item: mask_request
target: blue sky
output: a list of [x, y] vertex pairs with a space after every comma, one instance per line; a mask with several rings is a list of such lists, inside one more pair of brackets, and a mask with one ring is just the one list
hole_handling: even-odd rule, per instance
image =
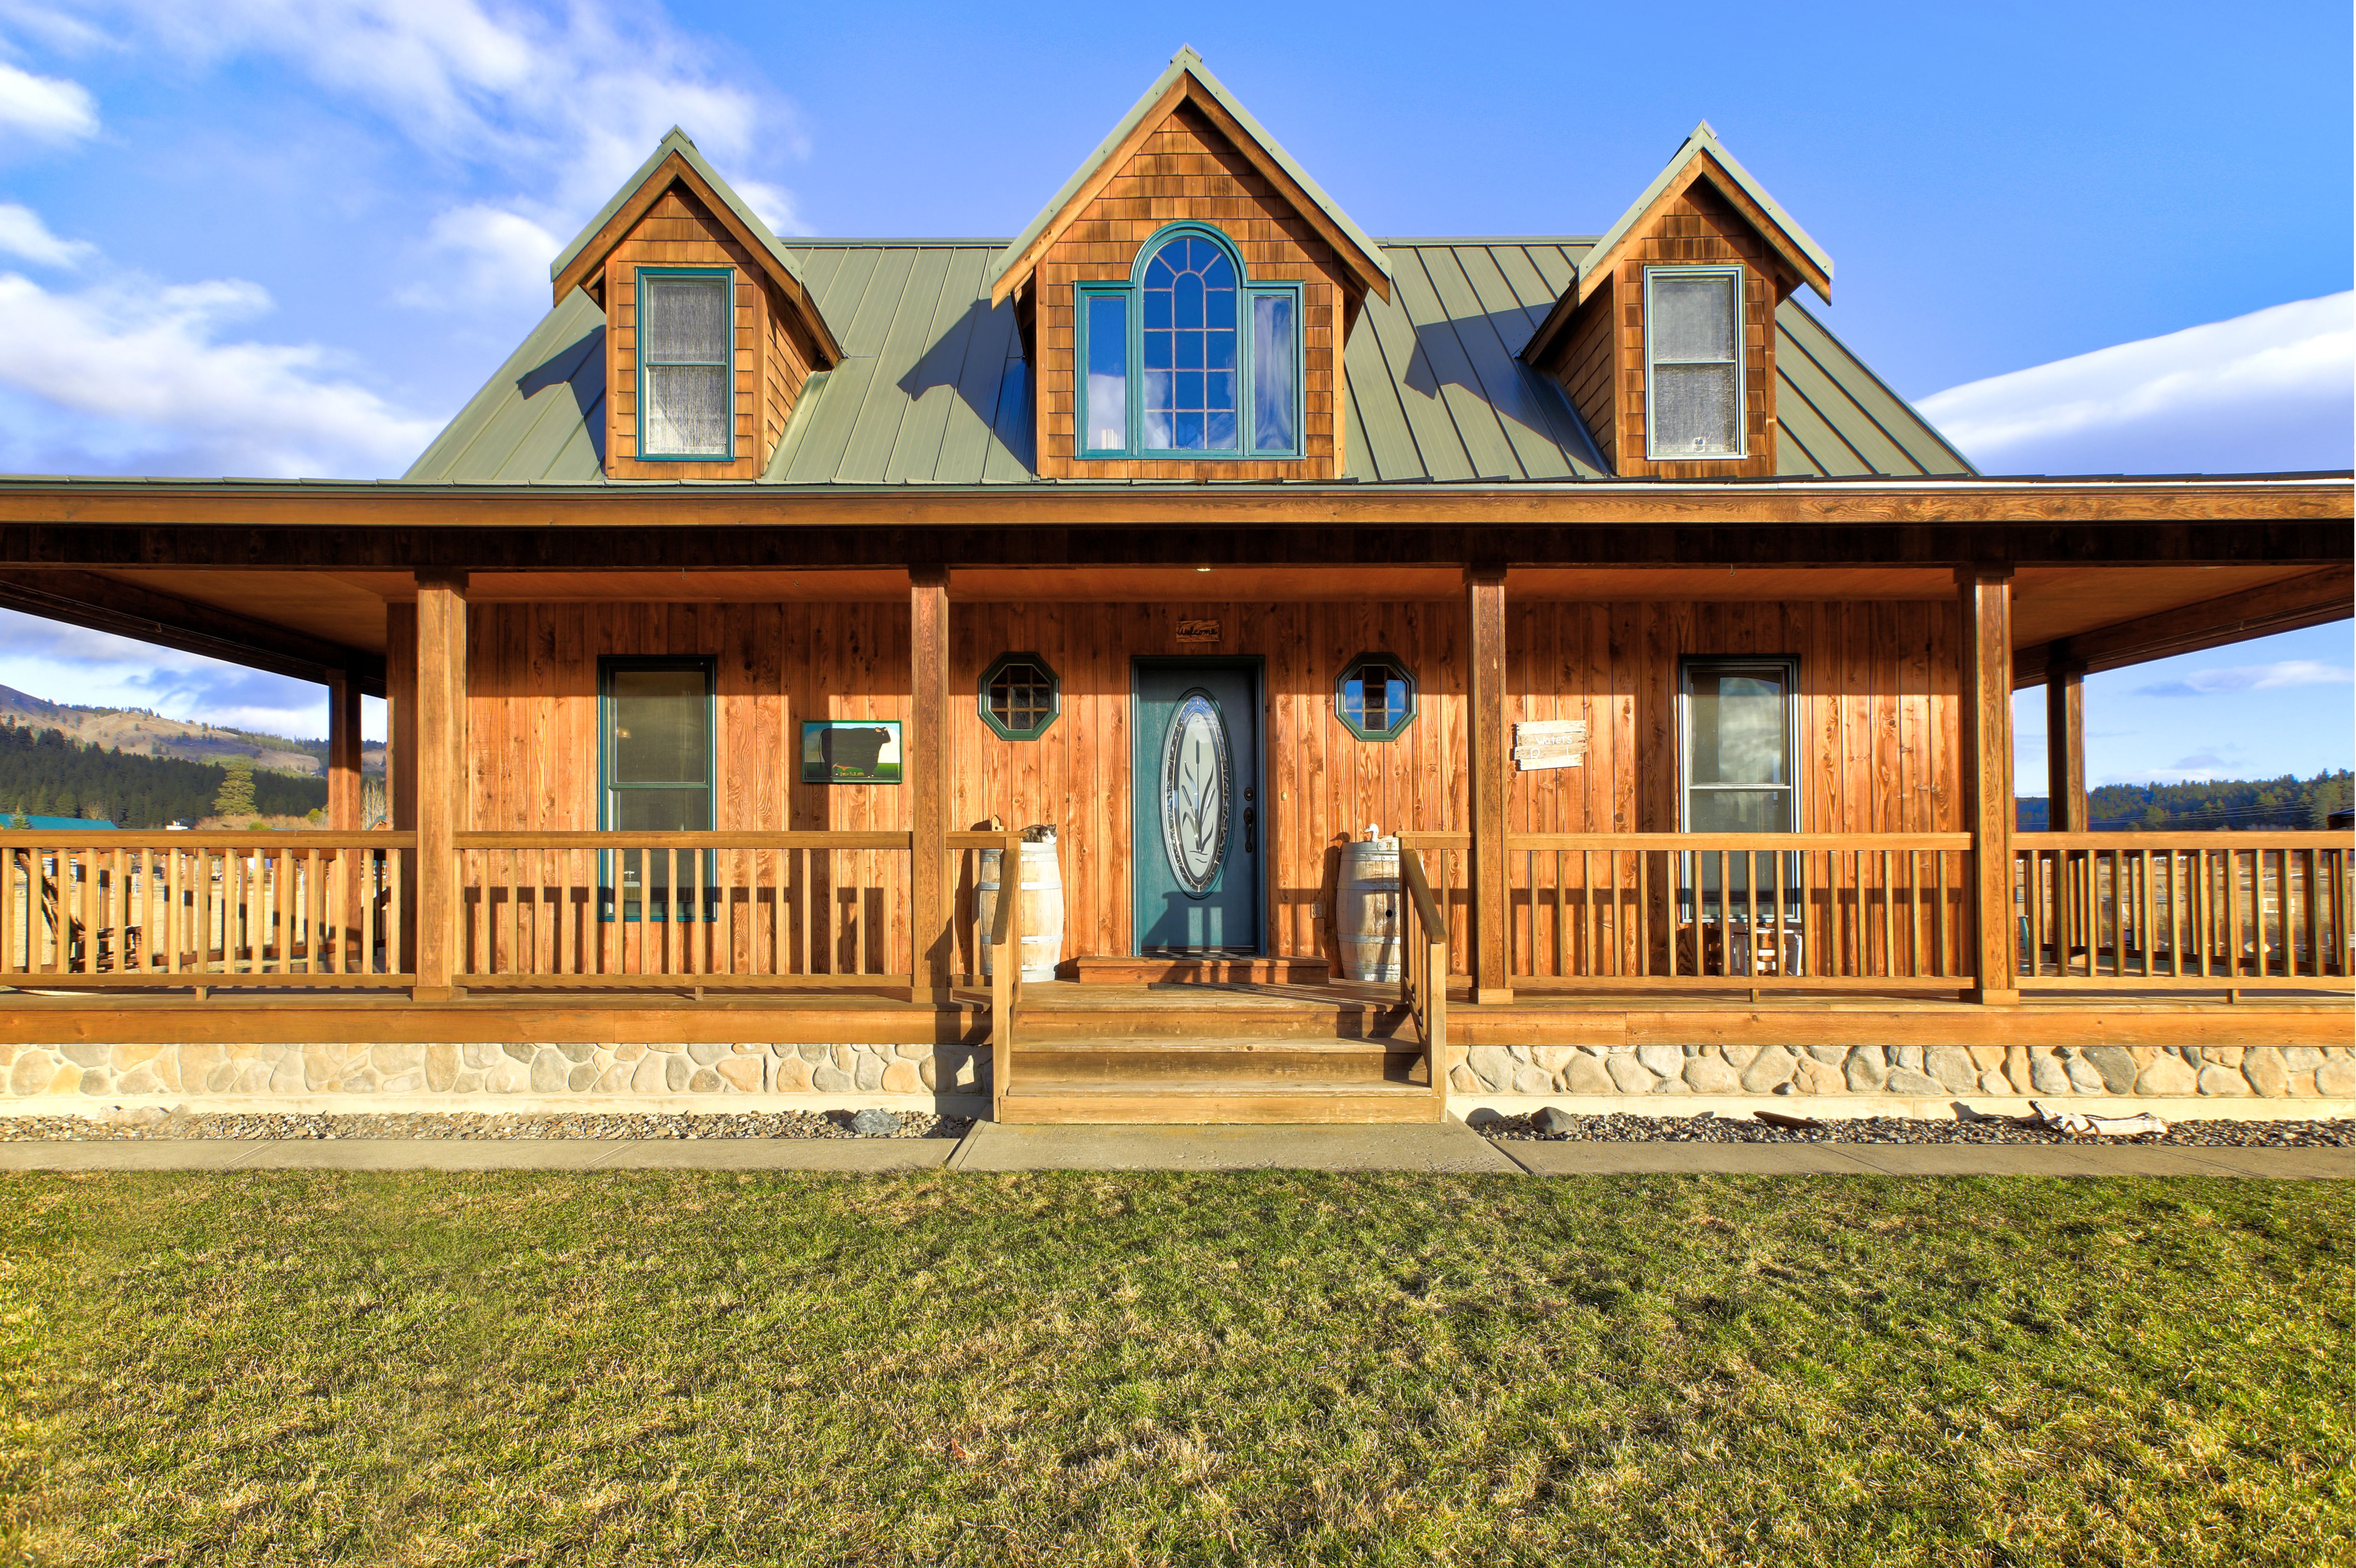
[[[1834, 329], [1993, 473], [2348, 467], [2353, 454], [2350, 11], [2346, 4], [2274, 5], [2265, 27], [2219, 27], [2214, 8], [2169, 5], [1817, 6], [1801, 16], [1719, 13], [1665, 41], [1661, 13], [1545, 5], [1247, 8], [1187, 22], [1098, 8], [1086, 22], [968, 7], [505, 5], [487, 0], [0, 0], [0, 311], [12, 325], [0, 366], [0, 470], [209, 474], [396, 474], [547, 307], [546, 261], [676, 121], [783, 233], [1006, 235], [1021, 226], [1183, 42], [1190, 42], [1359, 222], [1376, 235], [1592, 232], [1606, 225], [1704, 116], [1837, 261]], [[2355, 746], [2345, 624], [2095, 679], [2089, 744], [2097, 778], [2345, 766]], [[53, 697], [145, 688], [166, 710], [316, 731], [316, 692], [0, 616], [0, 681]], [[2024, 782], [2042, 773], [2024, 709]]]

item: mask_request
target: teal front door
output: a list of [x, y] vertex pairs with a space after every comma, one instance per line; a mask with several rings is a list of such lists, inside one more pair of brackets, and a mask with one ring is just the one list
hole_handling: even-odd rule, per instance
[[1265, 839], [1257, 660], [1140, 660], [1133, 668], [1133, 837], [1136, 951], [1140, 953], [1257, 955], [1261, 951], [1262, 850]]

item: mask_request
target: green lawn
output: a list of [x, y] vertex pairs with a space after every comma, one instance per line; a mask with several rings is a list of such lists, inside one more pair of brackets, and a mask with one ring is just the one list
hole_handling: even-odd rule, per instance
[[1302, 1174], [825, 1178], [688, 1174], [16, 1176], [0, 1180], [0, 1561], [163, 1563], [2345, 1563], [2352, 1560], [2351, 1188], [2325, 1182], [1681, 1178], [1593, 1179]]

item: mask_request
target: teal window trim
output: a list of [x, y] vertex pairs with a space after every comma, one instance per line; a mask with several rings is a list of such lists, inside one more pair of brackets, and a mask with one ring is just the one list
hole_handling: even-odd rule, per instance
[[[1651, 461], [1732, 462], [1747, 458], [1749, 425], [1746, 399], [1745, 304], [1745, 268], [1738, 264], [1647, 267], [1644, 271], [1644, 368], [1646, 458]], [[1719, 364], [1723, 361], [1695, 361], [1657, 358], [1653, 341], [1655, 284], [1657, 278], [1729, 277], [1732, 280], [1734, 394], [1736, 442], [1732, 451], [1707, 453], [1661, 449], [1656, 443], [1657, 423], [1654, 409], [1656, 365], [1695, 363]]]
[[[979, 713], [985, 725], [1001, 739], [1010, 741], [1033, 741], [1044, 733], [1060, 716], [1060, 677], [1044, 659], [1033, 652], [1010, 652], [994, 660], [980, 675], [977, 691]], [[991, 689], [1000, 676], [1019, 664], [1033, 667], [1044, 679], [1047, 708], [1044, 718], [1027, 728], [1004, 721], [991, 709]]]
[[[639, 266], [635, 272], [636, 368], [636, 455], [637, 461], [734, 463], [736, 456], [735, 414], [736, 411], [734, 270], [729, 267]], [[646, 445], [648, 365], [645, 351], [646, 288], [650, 279], [665, 277], [711, 277], [722, 280], [723, 333], [729, 347], [723, 364], [727, 402], [723, 426], [728, 435], [725, 453], [690, 453], [650, 452]], [[702, 361], [656, 361], [658, 365], [709, 363]]]
[[[1130, 279], [1075, 283], [1075, 454], [1087, 460], [1216, 461], [1297, 461], [1305, 455], [1305, 349], [1304, 284], [1298, 280], [1259, 281], [1249, 277], [1237, 247], [1221, 229], [1208, 223], [1188, 220], [1165, 225], [1140, 246]], [[1152, 258], [1172, 240], [1187, 237], [1205, 239], [1225, 251], [1237, 279], [1237, 444], [1215, 449], [1180, 448], [1148, 450], [1143, 443], [1143, 279]], [[1282, 449], [1257, 447], [1253, 300], [1261, 297], [1286, 297], [1291, 302], [1292, 442]], [[1087, 408], [1090, 299], [1116, 297], [1126, 301], [1124, 443], [1115, 448], [1095, 444], [1088, 439], [1093, 427]]]
[[[598, 660], [598, 831], [614, 831], [612, 805], [615, 790], [635, 788], [677, 788], [694, 781], [669, 781], [619, 786], [611, 780], [614, 714], [613, 677], [619, 672], [651, 670], [696, 670], [704, 676], [705, 729], [704, 789], [706, 808], [703, 831], [713, 831], [717, 787], [716, 748], [716, 658], [709, 656], [601, 656]], [[613, 862], [616, 850], [600, 850], [598, 857], [598, 910], [601, 922], [638, 922], [646, 913], [641, 901], [618, 900]], [[703, 920], [717, 919], [717, 863], [714, 852], [705, 851], [702, 880], [706, 894]], [[656, 922], [668, 922], [682, 901], [678, 889], [651, 912]], [[633, 857], [639, 860], [640, 886], [644, 888], [644, 851], [621, 850], [626, 870]]]
[[[1367, 651], [1348, 661], [1337, 677], [1334, 691], [1334, 709], [1337, 720], [1359, 741], [1383, 743], [1398, 739], [1413, 722], [1419, 709], [1418, 679], [1397, 655]], [[1362, 680], [1368, 667], [1380, 665], [1394, 677], [1405, 686], [1405, 704], [1398, 715], [1383, 726], [1368, 726], [1361, 717], [1353, 718], [1346, 694], [1348, 686], [1355, 677]]]

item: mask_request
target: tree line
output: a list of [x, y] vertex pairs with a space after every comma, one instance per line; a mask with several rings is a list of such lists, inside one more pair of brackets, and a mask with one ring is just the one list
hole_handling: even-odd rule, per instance
[[[231, 771], [222, 765], [124, 753], [83, 743], [55, 729], [0, 725], [0, 809], [10, 815], [66, 816], [109, 820], [127, 828], [155, 828], [215, 815]], [[238, 758], [251, 778], [251, 813], [259, 816], [304, 816], [326, 805], [327, 781], [252, 769], [249, 759]]]
[[[2088, 791], [2089, 826], [2097, 830], [2303, 829], [2326, 827], [2329, 814], [2351, 805], [2351, 772], [2343, 770], [2323, 772], [2305, 780], [2290, 774], [2269, 780], [2207, 781], [2169, 784], [2108, 784]], [[2050, 818], [2046, 796], [2020, 797], [2019, 827], [2024, 831], [2043, 831]]]

